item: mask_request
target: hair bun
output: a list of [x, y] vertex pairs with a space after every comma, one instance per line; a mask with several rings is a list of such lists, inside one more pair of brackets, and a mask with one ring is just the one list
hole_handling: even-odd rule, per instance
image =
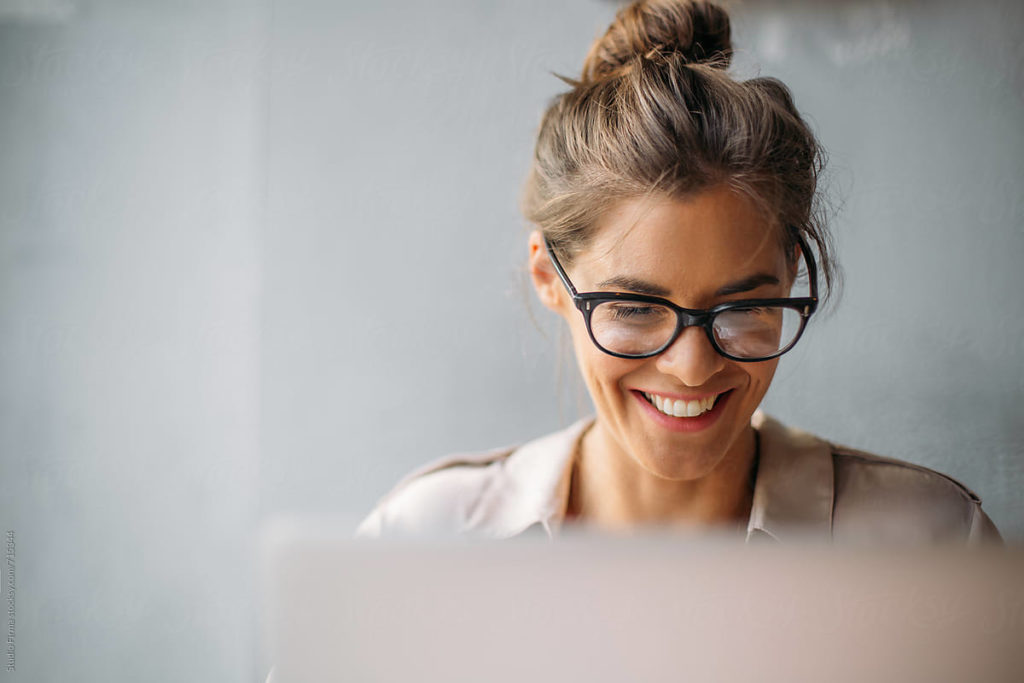
[[730, 21], [724, 9], [703, 0], [638, 0], [619, 10], [605, 34], [593, 44], [584, 61], [582, 76], [583, 82], [591, 82], [618, 74], [637, 58], [652, 58], [659, 54], [680, 54], [687, 63], [707, 63], [724, 69], [728, 66], [732, 53]]

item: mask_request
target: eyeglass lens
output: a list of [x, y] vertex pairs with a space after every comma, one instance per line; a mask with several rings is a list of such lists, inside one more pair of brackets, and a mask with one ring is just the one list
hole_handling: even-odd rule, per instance
[[[638, 356], [652, 353], [660, 349], [670, 341], [676, 329], [677, 319], [675, 311], [662, 305], [631, 301], [608, 301], [597, 304], [591, 312], [590, 325], [594, 340], [604, 349], [613, 353]], [[716, 315], [712, 328], [714, 341], [720, 350], [731, 356], [754, 359], [772, 356], [788, 349], [796, 340], [801, 328], [802, 318], [798, 309], [782, 306], [761, 306], [727, 310]]]

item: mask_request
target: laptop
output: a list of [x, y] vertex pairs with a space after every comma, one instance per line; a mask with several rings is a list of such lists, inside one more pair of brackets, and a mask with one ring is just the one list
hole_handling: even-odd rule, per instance
[[494, 541], [446, 538], [394, 541], [354, 541], [337, 525], [306, 521], [278, 522], [265, 533], [262, 558], [263, 636], [274, 683], [394, 681], [521, 683], [540, 681], [616, 683], [639, 681], [897, 681], [901, 682], [1024, 681], [1024, 548], [924, 548], [743, 545], [735, 540], [654, 530], [622, 537], [567, 531], [554, 542], [540, 536]]

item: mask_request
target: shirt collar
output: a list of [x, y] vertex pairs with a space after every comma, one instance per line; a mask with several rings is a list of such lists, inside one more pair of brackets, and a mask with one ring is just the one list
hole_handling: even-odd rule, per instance
[[[783, 542], [829, 539], [831, 535], [834, 483], [831, 449], [828, 443], [805, 432], [787, 427], [758, 410], [750, 422], [760, 433], [760, 456], [746, 538], [748, 542], [764, 540]], [[556, 536], [563, 522], [568, 499], [572, 466], [580, 438], [593, 422], [593, 417], [587, 417], [563, 430], [530, 442], [513, 451], [504, 461], [499, 485], [492, 487], [476, 512], [477, 529], [492, 537], [505, 538], [525, 533], [543, 533], [550, 537]]]
[[808, 433], [787, 427], [759, 410], [754, 413], [751, 422], [760, 435], [760, 457], [747, 536], [748, 542], [762, 535], [781, 542], [808, 540], [827, 540], [831, 538], [834, 485], [832, 449], [828, 443]]
[[482, 513], [477, 516], [486, 535], [501, 538], [518, 535], [532, 528], [542, 530], [550, 537], [556, 534], [562, 522], [568, 498], [572, 466], [579, 440], [593, 421], [592, 416], [580, 420], [563, 430], [532, 441], [514, 450], [504, 461], [498, 485], [491, 487], [485, 501], [481, 505]]

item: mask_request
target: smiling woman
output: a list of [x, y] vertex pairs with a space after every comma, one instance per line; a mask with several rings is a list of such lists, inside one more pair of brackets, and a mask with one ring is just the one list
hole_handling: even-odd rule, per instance
[[[603, 303], [590, 313], [590, 338], [584, 316], [577, 315], [561, 282], [553, 276], [538, 232], [532, 237], [532, 270], [541, 301], [568, 320], [577, 359], [599, 417], [583, 438], [573, 501], [593, 518], [605, 522], [683, 520], [710, 523], [747, 518], [751, 501], [746, 477], [736, 476], [753, 468], [755, 436], [749, 420], [765, 394], [778, 362], [782, 316], [749, 311], [754, 300], [782, 301], [789, 292], [794, 276], [776, 241], [762, 238], [772, 230], [753, 203], [724, 184], [687, 199], [627, 200], [608, 212], [598, 224], [590, 246], [574, 260], [575, 281], [586, 290], [618, 277], [667, 294], [668, 300], [688, 309], [719, 311], [715, 322], [702, 330], [672, 322], [667, 332], [650, 339], [631, 322], [595, 319], [601, 310], [619, 303]], [[750, 345], [765, 347], [765, 333], [776, 340], [747, 363], [724, 357], [721, 346], [740, 353]], [[735, 334], [722, 334], [719, 320], [726, 315], [761, 318], [763, 324], [731, 325], [725, 329], [744, 330], [738, 341]], [[625, 358], [611, 354], [611, 349], [640, 351], [641, 358]], [[612, 498], [624, 500], [621, 510], [605, 504], [611, 489], [620, 489]], [[590, 480], [585, 473], [602, 472], [600, 480]], [[737, 302], [742, 309], [721, 308]]]
[[732, 50], [728, 15], [713, 4], [680, 0], [653, 0], [628, 4], [587, 54], [580, 79], [564, 79], [571, 88], [554, 99], [542, 118], [523, 202], [524, 214], [536, 228], [528, 238], [528, 266], [541, 303], [565, 320], [597, 416], [520, 447], [435, 461], [409, 475], [384, 497], [359, 528], [361, 537], [454, 532], [506, 538], [536, 527], [553, 536], [569, 521], [611, 530], [654, 524], [700, 529], [742, 530], [746, 539], [918, 542], [1001, 540], [976, 495], [954, 479], [924, 467], [848, 449], [782, 425], [757, 411], [783, 354], [795, 346], [818, 306], [820, 272], [823, 297], [830, 293], [836, 268], [826, 228], [817, 206], [821, 151], [783, 83], [769, 77], [738, 81], [728, 73]]

